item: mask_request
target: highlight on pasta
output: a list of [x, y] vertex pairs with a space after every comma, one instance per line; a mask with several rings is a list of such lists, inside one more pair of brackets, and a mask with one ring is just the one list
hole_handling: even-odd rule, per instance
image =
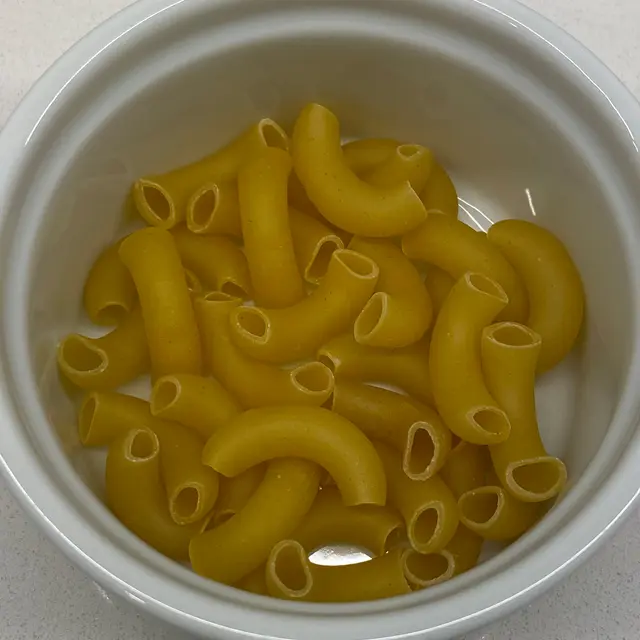
[[[568, 481], [567, 466], [542, 438], [535, 396], [537, 378], [560, 363], [579, 341], [587, 305], [579, 272], [564, 244], [547, 229], [525, 220], [502, 220], [480, 234], [459, 220], [457, 190], [447, 165], [423, 140], [400, 140], [388, 135], [345, 141], [337, 115], [319, 103], [303, 107], [289, 134], [270, 117], [251, 124], [201, 160], [137, 178], [130, 197], [147, 228], [123, 230], [96, 255], [77, 303], [98, 331], [71, 326], [55, 351], [62, 383], [73, 398], [78, 395], [78, 440], [86, 448], [105, 448], [105, 502], [113, 514], [139, 541], [205, 577], [259, 596], [306, 602], [349, 602], [401, 596], [448, 581], [478, 565], [486, 541], [505, 547], [532, 528], [562, 496]], [[321, 565], [316, 554], [346, 546], [360, 550], [360, 562], [338, 566]], [[147, 390], [140, 398], [124, 392], [132, 382]]]

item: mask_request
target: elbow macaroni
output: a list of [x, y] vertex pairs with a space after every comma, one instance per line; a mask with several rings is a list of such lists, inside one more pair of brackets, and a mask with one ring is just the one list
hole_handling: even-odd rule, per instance
[[211, 234], [226, 235], [237, 238], [242, 237], [239, 207], [238, 189], [235, 181], [219, 182], [213, 182], [204, 184], [192, 195], [187, 204], [186, 223], [188, 230], [196, 234]]
[[380, 187], [393, 187], [408, 182], [416, 193], [421, 193], [429, 180], [434, 162], [432, 153], [426, 148], [420, 145], [410, 144], [403, 144], [396, 147], [395, 151], [369, 173], [365, 178], [368, 183]]
[[434, 162], [429, 179], [426, 185], [419, 194], [427, 212], [439, 211], [452, 217], [457, 218], [458, 214], [458, 198], [456, 189], [448, 174], [439, 163]]

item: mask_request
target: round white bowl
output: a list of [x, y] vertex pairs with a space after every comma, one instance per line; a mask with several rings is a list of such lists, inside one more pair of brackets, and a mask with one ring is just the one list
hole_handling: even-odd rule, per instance
[[[639, 171], [640, 108], [618, 80], [595, 58], [559, 29], [512, 0], [143, 0], [100, 27], [69, 51], [30, 92], [0, 136], [0, 249], [2, 288], [0, 407], [0, 465], [16, 497], [60, 548], [103, 586], [165, 620], [204, 637], [357, 640], [376, 638], [450, 638], [506, 614], [551, 586], [589, 554], [627, 512], [640, 487], [640, 440], [636, 432], [640, 405], [640, 286]], [[459, 189], [464, 217], [482, 227], [502, 217], [533, 218], [559, 235], [568, 245], [585, 280], [589, 312], [581, 347], [569, 361], [540, 381], [538, 399], [543, 434], [550, 450], [566, 458], [571, 485], [557, 505], [535, 529], [478, 568], [443, 585], [397, 599], [347, 605], [310, 605], [261, 598], [208, 581], [157, 554], [119, 524], [101, 503], [101, 455], [82, 451], [76, 437], [74, 406], [60, 386], [53, 357], [56, 340], [82, 322], [81, 293], [84, 275], [97, 253], [123, 227], [122, 202], [132, 179], [143, 173], [167, 168], [206, 153], [258, 118], [269, 115], [288, 125], [301, 105], [312, 100], [327, 104], [340, 115], [346, 136], [387, 136], [429, 144], [452, 172]]]

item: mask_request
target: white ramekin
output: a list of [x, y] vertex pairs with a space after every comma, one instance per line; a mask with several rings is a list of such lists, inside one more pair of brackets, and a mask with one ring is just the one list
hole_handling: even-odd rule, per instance
[[[640, 440], [636, 432], [640, 405], [640, 227], [639, 106], [615, 77], [567, 34], [512, 0], [142, 0], [98, 28], [61, 58], [26, 97], [0, 136], [0, 234], [2, 293], [0, 408], [2, 470], [16, 497], [58, 546], [100, 584], [162, 619], [201, 636], [216, 638], [290, 638], [345, 640], [453, 637], [506, 614], [556, 583], [610, 533], [630, 507], [640, 487]], [[260, 598], [205, 580], [152, 551], [121, 526], [101, 503], [100, 459], [80, 450], [75, 432], [73, 406], [58, 382], [52, 353], [60, 335], [78, 326], [83, 277], [96, 252], [122, 228], [122, 202], [133, 177], [193, 158], [225, 140], [257, 117], [269, 115], [289, 124], [296, 110], [308, 100], [322, 101], [339, 112], [347, 135], [391, 136], [430, 144], [453, 172], [468, 216], [476, 220], [534, 216], [565, 240], [583, 273], [588, 299], [588, 321], [580, 352], [566, 365], [540, 381], [539, 406], [548, 447], [566, 457], [572, 482], [562, 500], [532, 532], [476, 569], [448, 583], [398, 599], [348, 605], [309, 605]]]

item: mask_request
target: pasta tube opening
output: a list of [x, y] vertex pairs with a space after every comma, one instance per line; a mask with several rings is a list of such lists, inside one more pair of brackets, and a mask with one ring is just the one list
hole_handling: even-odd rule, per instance
[[495, 407], [484, 407], [482, 408], [475, 408], [470, 411], [468, 415], [468, 419], [475, 427], [476, 432], [485, 435], [489, 438], [497, 440], [504, 440], [508, 437], [511, 427], [510, 422], [506, 414], [502, 410]]
[[523, 460], [513, 463], [507, 467], [506, 480], [508, 487], [513, 495], [527, 502], [540, 502], [551, 498], [558, 494], [566, 482], [567, 475], [564, 463], [557, 458], [550, 456], [527, 460]]
[[188, 289], [191, 294], [196, 295], [203, 293], [203, 288], [202, 284], [196, 275], [189, 269], [185, 269], [185, 279]]
[[367, 344], [383, 322], [388, 310], [389, 295], [384, 292], [376, 292], [369, 300], [355, 322], [354, 329], [354, 335], [357, 341], [364, 344]]
[[496, 324], [486, 330], [487, 338], [508, 347], [529, 347], [541, 343], [541, 339], [539, 335], [527, 327], [521, 324], [505, 322]]
[[159, 454], [159, 442], [157, 437], [154, 433], [147, 429], [131, 430], [125, 445], [125, 457], [133, 462], [141, 462], [149, 460]]
[[200, 493], [198, 488], [194, 486], [183, 486], [176, 494], [172, 502], [171, 509], [178, 522], [187, 522], [192, 521], [194, 515], [199, 512], [200, 502]]
[[187, 218], [187, 224], [190, 230], [196, 233], [201, 232], [208, 227], [215, 215], [218, 205], [218, 186], [213, 184], [204, 188], [196, 194], [188, 211]]
[[468, 272], [465, 277], [469, 285], [478, 291], [494, 297], [507, 304], [508, 302], [508, 298], [503, 288], [494, 280], [479, 273]]
[[271, 584], [273, 589], [281, 593], [287, 598], [302, 598], [310, 592], [313, 582], [312, 576], [309, 569], [307, 556], [305, 550], [298, 542], [290, 540], [283, 540], [274, 546], [267, 564], [267, 582]]
[[336, 259], [340, 261], [353, 275], [358, 276], [363, 279], [370, 279], [377, 278], [379, 271], [376, 263], [366, 256], [355, 251], [345, 249], [336, 254]]
[[426, 422], [416, 422], [409, 428], [406, 447], [404, 454], [403, 467], [407, 476], [413, 480], [423, 480], [430, 477], [434, 474], [434, 469], [442, 459], [441, 449], [443, 444], [438, 434], [434, 434], [432, 425]]
[[311, 362], [296, 367], [291, 373], [292, 380], [295, 386], [305, 393], [321, 396], [325, 396], [333, 391], [334, 379], [332, 372], [320, 362]]
[[276, 122], [268, 118], [264, 118], [259, 121], [257, 126], [259, 135], [267, 147], [275, 147], [287, 151], [289, 147], [288, 138], [287, 134], [284, 131]]
[[79, 374], [101, 374], [107, 367], [109, 362], [107, 353], [89, 339], [78, 334], [71, 334], [60, 343], [58, 360], [61, 368], [65, 374], [69, 377]]
[[406, 580], [413, 589], [422, 589], [440, 583], [453, 577], [455, 568], [455, 561], [453, 556], [449, 551], [445, 550], [438, 552], [426, 554], [420, 554], [413, 550], [406, 550], [403, 554], [403, 567]]
[[196, 234], [220, 234], [238, 237], [242, 236], [239, 208], [239, 200], [237, 187], [235, 182], [220, 183], [212, 182], [203, 185], [191, 196], [187, 204], [186, 215], [187, 229]]
[[414, 548], [419, 551], [428, 549], [441, 528], [440, 519], [440, 511], [438, 504], [427, 505], [416, 511], [413, 518], [408, 524], [408, 536]]
[[344, 244], [338, 236], [329, 236], [321, 240], [317, 246], [310, 262], [305, 270], [305, 278], [308, 282], [317, 283], [325, 276], [332, 256], [334, 252], [344, 248]]
[[138, 182], [139, 192], [141, 199], [140, 213], [145, 220], [150, 225], [168, 229], [172, 227], [176, 224], [176, 216], [175, 205], [169, 193], [160, 185], [145, 179], [140, 179]]
[[459, 504], [460, 516], [463, 523], [469, 525], [475, 530], [489, 527], [492, 523], [498, 517], [504, 503], [500, 490], [496, 487], [483, 487], [478, 489], [470, 491], [462, 495], [459, 500]]
[[253, 307], [239, 307], [234, 317], [238, 332], [243, 334], [252, 340], [263, 343], [268, 340], [270, 333], [270, 326], [268, 317], [261, 308]]
[[181, 391], [179, 380], [175, 377], [171, 376], [166, 376], [157, 381], [153, 388], [150, 401], [151, 411], [153, 415], [158, 415], [165, 411], [175, 403]]
[[95, 320], [96, 324], [105, 325], [116, 325], [120, 324], [127, 314], [131, 311], [131, 307], [120, 301], [114, 301], [107, 303], [95, 312]]

